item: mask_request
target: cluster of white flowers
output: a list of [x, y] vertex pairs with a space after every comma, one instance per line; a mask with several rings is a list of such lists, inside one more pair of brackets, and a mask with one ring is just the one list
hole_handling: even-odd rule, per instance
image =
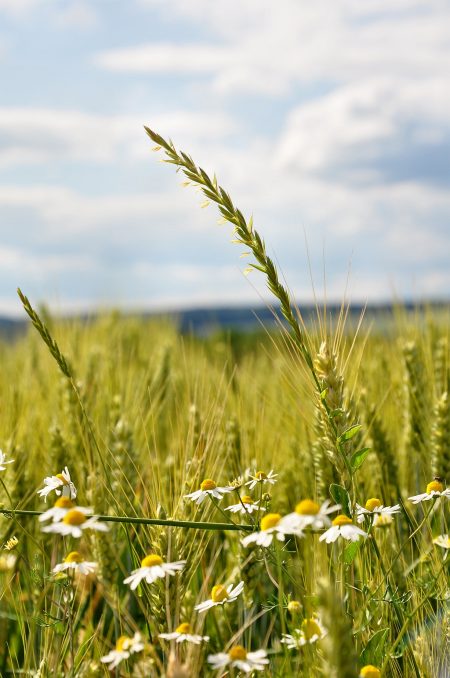
[[[331, 544], [340, 538], [353, 542], [368, 536], [372, 528], [389, 525], [401, 510], [400, 504], [385, 507], [379, 498], [373, 497], [367, 500], [364, 506], [356, 503], [353, 517], [345, 513], [338, 513], [342, 507], [327, 500], [320, 504], [311, 499], [304, 499], [297, 504], [294, 511], [283, 516], [279, 513], [267, 513], [259, 519], [260, 515], [267, 510], [261, 503], [263, 484], [275, 484], [277, 476], [272, 470], [267, 474], [261, 471], [248, 474], [249, 480], [234, 481], [228, 485], [221, 486], [211, 479], [203, 479], [199, 489], [184, 496], [200, 506], [208, 497], [215, 502], [221, 501], [227, 493], [238, 492], [238, 502], [227, 506], [224, 510], [236, 514], [251, 516], [255, 526], [259, 521], [259, 529], [244, 537], [240, 542], [246, 547], [252, 544], [268, 549], [274, 542], [284, 542], [287, 536], [302, 538], [309, 532], [321, 532], [319, 540]], [[108, 526], [92, 514], [92, 508], [75, 505], [77, 491], [66, 465], [62, 473], [44, 478], [44, 486], [37, 492], [45, 501], [52, 491], [58, 496], [54, 506], [39, 515], [39, 521], [46, 524], [41, 531], [79, 538], [86, 529], [108, 531]], [[249, 651], [239, 644], [226, 651], [208, 655], [207, 660], [213, 670], [235, 669], [245, 674], [265, 670], [269, 662], [266, 650]], [[134, 570], [123, 580], [133, 592], [143, 582], [151, 584], [160, 579], [175, 575], [184, 569], [186, 561], [165, 562], [159, 554], [151, 553], [142, 558], [140, 566]], [[325, 636], [327, 631], [317, 616], [311, 616], [304, 619], [291, 633], [282, 635], [281, 642], [289, 649], [298, 649], [305, 645], [314, 644]], [[235, 584], [217, 584], [212, 587], [209, 598], [194, 606], [196, 613], [203, 613], [215, 607], [235, 603], [244, 591], [244, 581]], [[117, 640], [115, 648], [101, 658], [101, 662], [108, 665], [109, 670], [115, 669], [122, 661], [144, 650], [145, 646], [141, 635], [137, 631], [133, 637], [123, 635]], [[55, 576], [93, 575], [98, 567], [97, 563], [85, 559], [79, 551], [72, 551], [51, 570]], [[173, 631], [159, 634], [160, 639], [176, 644], [187, 643], [198, 645], [209, 641], [209, 637], [195, 632], [191, 623], [182, 622]], [[427, 484], [426, 492], [408, 498], [415, 504], [441, 497], [450, 498], [450, 489], [446, 490], [440, 478]], [[256, 500], [248, 495], [239, 495], [239, 489], [245, 485], [251, 490], [260, 486], [260, 499]], [[366, 678], [381, 675], [376, 667], [368, 665], [361, 669], [360, 675]], [[450, 537], [444, 533], [433, 540], [435, 544], [447, 550], [450, 546]], [[11, 463], [0, 449], [0, 471], [5, 470], [7, 464]], [[299, 614], [300, 604], [296, 600], [295, 617]], [[360, 528], [364, 523], [368, 532]]]

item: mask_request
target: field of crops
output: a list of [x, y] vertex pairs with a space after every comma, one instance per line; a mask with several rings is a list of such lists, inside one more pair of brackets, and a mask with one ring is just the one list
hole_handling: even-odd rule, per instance
[[171, 157], [172, 148], [154, 134], [156, 142], [236, 227], [237, 239], [253, 253], [257, 267], [280, 302], [285, 324], [271, 334], [194, 337], [181, 335], [173, 324], [109, 315], [89, 323], [54, 321], [44, 310], [38, 315], [22, 294], [22, 301], [35, 326], [13, 344], [1, 344], [0, 419], [0, 543], [0, 676], [130, 676], [178, 678], [249, 675], [351, 678], [408, 677], [444, 678], [449, 675], [449, 496], [444, 479], [450, 479], [449, 316], [445, 311], [407, 315], [399, 308], [388, 329], [345, 327], [345, 311], [331, 322], [324, 309], [318, 309], [316, 322], [306, 328], [294, 310], [259, 237], [225, 193], [185, 156]]

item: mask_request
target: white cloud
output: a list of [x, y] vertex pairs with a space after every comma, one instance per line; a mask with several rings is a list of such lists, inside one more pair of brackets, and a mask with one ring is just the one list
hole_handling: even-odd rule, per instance
[[[337, 167], [352, 164], [361, 178], [361, 169], [368, 169], [376, 158], [389, 157], [393, 152], [402, 153], [415, 144], [437, 144], [447, 138], [450, 142], [450, 91], [447, 85], [447, 79], [431, 78], [424, 82], [414, 80], [404, 81], [400, 84], [392, 77], [349, 84], [315, 100], [306, 102], [290, 111], [280, 143], [278, 161], [283, 165], [306, 172], [332, 171]], [[336, 172], [335, 179], [339, 181], [348, 178]]]
[[32, 10], [38, 6], [43, 4], [43, 0], [0, 0], [0, 12], [4, 12], [18, 17], [26, 15]]
[[112, 50], [100, 53], [95, 57], [94, 62], [100, 67], [110, 70], [120, 72], [167, 73], [173, 72], [178, 73], [204, 73], [213, 72], [222, 67], [229, 61], [229, 50], [225, 47], [219, 47], [212, 45], [191, 44], [181, 45], [174, 43], [156, 43], [124, 49]]
[[[218, 0], [212, 4], [209, 0], [176, 0], [170, 2], [146, 2], [152, 10], [158, 9], [166, 18], [183, 15], [197, 25], [209, 27], [215, 34], [209, 45], [200, 45], [206, 64], [211, 54], [211, 65], [204, 70], [212, 71], [212, 86], [215, 91], [224, 94], [248, 93], [256, 92], [277, 95], [290, 92], [294, 86], [317, 81], [330, 83], [349, 82], [356, 78], [383, 77], [388, 73], [399, 78], [408, 77], [427, 78], [431, 73], [446, 78], [450, 67], [450, 47], [447, 27], [450, 21], [450, 6], [438, 0], [375, 2], [348, 0], [332, 3], [327, 0], [318, 0], [313, 3], [301, 3], [296, 0], [281, 0], [275, 4], [270, 0], [243, 0], [230, 11], [230, 0]], [[151, 72], [168, 70], [185, 73], [191, 64], [193, 73], [198, 72], [198, 61], [191, 56], [192, 45], [150, 43], [139, 48], [141, 56], [132, 48], [97, 54], [97, 63], [110, 69], [125, 72]]]
[[66, 6], [59, 8], [59, 12], [56, 16], [56, 21], [60, 26], [70, 28], [77, 28], [86, 30], [94, 28], [98, 23], [98, 17], [93, 6], [79, 0], [75, 0]]
[[200, 112], [179, 111], [173, 110], [165, 114], [146, 112], [141, 116], [109, 115], [96, 115], [74, 110], [34, 108], [1, 107], [0, 112], [0, 167], [15, 165], [63, 161], [85, 161], [105, 163], [127, 159], [148, 158], [149, 142], [143, 130], [143, 124], [149, 124], [165, 134], [169, 133], [189, 145], [227, 136], [236, 128], [235, 122], [225, 113], [204, 110]]

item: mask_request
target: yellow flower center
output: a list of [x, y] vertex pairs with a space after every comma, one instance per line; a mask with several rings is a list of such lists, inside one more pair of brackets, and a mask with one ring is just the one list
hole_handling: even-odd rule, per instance
[[191, 632], [191, 628], [189, 623], [183, 622], [185, 623], [181, 623], [176, 629], [176, 633], [183, 634], [188, 634]]
[[162, 558], [158, 555], [154, 554], [150, 554], [143, 558], [141, 562], [141, 567], [151, 567], [161, 565], [163, 562]]
[[332, 524], [334, 526], [341, 526], [345, 525], [352, 524], [352, 520], [347, 516], [343, 514], [339, 515], [333, 519]]
[[262, 531], [264, 531], [274, 527], [279, 523], [281, 519], [281, 515], [277, 513], [269, 513], [261, 519], [260, 527]]
[[210, 490], [214, 490], [217, 486], [214, 480], [210, 479], [204, 479], [201, 484], [201, 487], [200, 485], [202, 491]]
[[249, 496], [246, 495], [241, 498], [241, 499], [244, 504], [252, 504], [254, 503], [253, 499]]
[[428, 484], [426, 490], [427, 493], [431, 493], [432, 491], [439, 492], [443, 492], [444, 488], [443, 484], [438, 481], [434, 480], [429, 483]]
[[369, 499], [368, 499], [365, 505], [365, 508], [369, 511], [374, 511], [374, 509], [379, 507], [382, 505], [380, 500], [377, 498], [371, 498]]
[[64, 562], [69, 563], [79, 563], [83, 562], [83, 558], [79, 552], [75, 551], [73, 551], [68, 554], [64, 560]]
[[118, 638], [118, 639], [116, 643], [116, 651], [120, 652], [126, 649], [129, 645], [130, 640], [131, 640], [128, 636], [124, 635], [123, 635]]
[[229, 595], [226, 589], [223, 585], [215, 585], [212, 589], [211, 594], [211, 598], [213, 602], [221, 602], [225, 600], [229, 597]]
[[71, 501], [70, 497], [62, 496], [58, 498], [54, 504], [54, 507], [60, 508], [69, 509], [73, 508], [76, 505]]
[[[255, 475], [255, 478], [260, 481], [265, 480], [267, 479], [267, 475], [266, 473], [262, 471], [258, 471]], [[241, 646], [236, 646], [239, 647]]]
[[68, 485], [69, 483], [69, 482], [62, 473], [59, 473], [58, 475], [57, 473], [55, 477], [59, 479], [62, 483], [64, 485]]
[[75, 526], [80, 525], [86, 521], [86, 515], [80, 511], [76, 509], [70, 509], [65, 515], [62, 521], [66, 524], [73, 525]]
[[320, 638], [322, 634], [320, 627], [313, 618], [303, 620], [301, 627], [305, 638], [308, 642], [312, 637], [317, 636]]
[[320, 506], [315, 502], [309, 499], [305, 499], [297, 504], [295, 508], [295, 513], [302, 515], [314, 515], [318, 514], [320, 510]]
[[287, 607], [288, 611], [292, 614], [297, 614], [299, 613], [301, 609], [301, 605], [299, 601], [293, 600], [289, 602]]
[[361, 678], [381, 678], [381, 671], [376, 667], [372, 665], [366, 665], [361, 669], [360, 674]]
[[229, 652], [228, 654], [231, 660], [245, 660], [247, 656], [247, 651], [242, 646], [238, 645], [232, 647]]

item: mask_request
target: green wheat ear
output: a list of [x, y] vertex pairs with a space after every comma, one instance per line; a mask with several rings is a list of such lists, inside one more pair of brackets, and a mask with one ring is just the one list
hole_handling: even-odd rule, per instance
[[243, 245], [248, 248], [257, 262], [249, 264], [249, 268], [258, 270], [266, 276], [268, 288], [280, 302], [282, 314], [288, 323], [292, 331], [296, 342], [312, 374], [317, 386], [319, 386], [315, 373], [313, 362], [304, 334], [295, 313], [287, 290], [280, 282], [276, 268], [271, 258], [267, 255], [264, 241], [254, 228], [252, 217], [247, 221], [240, 210], [235, 207], [228, 193], [219, 185], [215, 176], [212, 180], [205, 171], [196, 165], [191, 157], [182, 151], [178, 152], [171, 141], [167, 142], [164, 138], [144, 125], [145, 131], [156, 145], [153, 150], [158, 151], [163, 149], [166, 156], [165, 162], [175, 165], [184, 173], [188, 180], [201, 189], [207, 200], [216, 204], [224, 220], [233, 225], [236, 238], [233, 242]]
[[52, 337], [47, 327], [38, 314], [33, 308], [29, 300], [18, 287], [17, 292], [25, 310], [44, 342], [48, 347], [51, 354], [56, 361], [59, 367], [65, 376], [70, 379], [73, 379], [73, 374], [68, 362], [60, 350], [56, 341]]

